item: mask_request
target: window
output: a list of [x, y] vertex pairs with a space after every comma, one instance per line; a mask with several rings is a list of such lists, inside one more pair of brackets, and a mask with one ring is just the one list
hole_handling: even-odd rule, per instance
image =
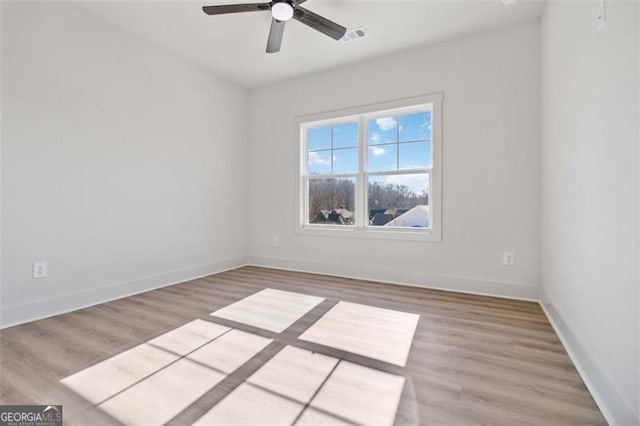
[[440, 241], [440, 129], [441, 95], [434, 95], [337, 113], [301, 118], [299, 122], [301, 155], [300, 194], [301, 228], [305, 231], [351, 231], [363, 236], [388, 236], [418, 238], [434, 241]]

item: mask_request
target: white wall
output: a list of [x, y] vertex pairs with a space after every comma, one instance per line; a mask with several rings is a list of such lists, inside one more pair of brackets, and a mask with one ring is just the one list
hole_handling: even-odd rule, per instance
[[608, 25], [601, 31], [597, 31], [595, 21], [597, 2], [551, 2], [545, 10], [542, 27], [542, 266], [544, 296], [548, 311], [561, 324], [575, 360], [583, 372], [592, 391], [611, 422], [622, 425], [637, 424], [639, 395], [638, 386], [639, 353], [638, 348], [638, 198], [638, 15], [633, 2], [609, 2], [607, 10]]
[[[251, 203], [250, 262], [258, 264], [502, 295], [537, 298], [539, 281], [539, 21], [533, 21], [467, 38], [415, 49], [257, 90], [250, 95], [250, 165]], [[338, 239], [297, 234], [296, 171], [298, 167], [293, 117], [443, 91], [443, 242], [439, 243], [342, 238]], [[502, 266], [503, 251], [515, 251], [516, 267]], [[274, 236], [280, 239], [280, 248], [271, 247]]]
[[[246, 259], [246, 138], [245, 134], [246, 92], [80, 11], [61, 2], [2, 2], [2, 286], [1, 298], [3, 326], [110, 299], [244, 263]], [[48, 260], [49, 277], [38, 281], [30, 278], [33, 260]]]

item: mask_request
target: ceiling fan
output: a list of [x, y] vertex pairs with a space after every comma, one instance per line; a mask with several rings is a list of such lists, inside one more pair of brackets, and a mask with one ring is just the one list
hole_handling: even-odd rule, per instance
[[339, 40], [346, 34], [346, 28], [334, 22], [300, 6], [305, 0], [272, 0], [271, 2], [265, 3], [256, 3], [224, 5], [204, 6], [203, 11], [209, 15], [214, 15], [247, 12], [266, 11], [270, 11], [272, 16], [271, 25], [266, 48], [266, 53], [276, 53], [280, 51], [285, 23], [292, 18], [330, 37], [335, 40]]

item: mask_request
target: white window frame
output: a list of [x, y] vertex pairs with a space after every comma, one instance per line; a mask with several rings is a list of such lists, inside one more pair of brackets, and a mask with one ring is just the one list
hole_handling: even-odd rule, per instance
[[[299, 212], [296, 230], [300, 234], [333, 237], [349, 237], [397, 239], [432, 242], [442, 242], [442, 109], [443, 93], [433, 94], [310, 115], [295, 117], [295, 129], [298, 164], [296, 179], [296, 199]], [[356, 178], [355, 194], [355, 209], [356, 219], [354, 225], [307, 224], [308, 213], [307, 156], [307, 130], [312, 127], [359, 121], [359, 167], [357, 173], [341, 174], [313, 175], [313, 179], [324, 178]], [[367, 172], [368, 143], [366, 139], [368, 132], [367, 126], [368, 120], [383, 116], [400, 115], [427, 110], [432, 110], [431, 124], [432, 164], [431, 168], [376, 172]], [[368, 215], [367, 184], [369, 176], [415, 174], [413, 173], [429, 174], [429, 198], [430, 228], [373, 227], [368, 224]]]

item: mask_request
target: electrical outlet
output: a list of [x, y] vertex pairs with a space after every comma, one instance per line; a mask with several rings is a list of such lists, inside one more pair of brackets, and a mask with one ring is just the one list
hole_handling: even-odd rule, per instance
[[279, 240], [276, 236], [275, 238], [273, 238], [272, 244], [274, 248], [278, 248], [279, 246]]
[[512, 252], [504, 252], [503, 255], [503, 262], [504, 266], [514, 266], [514, 253]]
[[48, 272], [48, 266], [46, 261], [38, 261], [33, 263], [33, 277], [34, 279], [47, 277]]

